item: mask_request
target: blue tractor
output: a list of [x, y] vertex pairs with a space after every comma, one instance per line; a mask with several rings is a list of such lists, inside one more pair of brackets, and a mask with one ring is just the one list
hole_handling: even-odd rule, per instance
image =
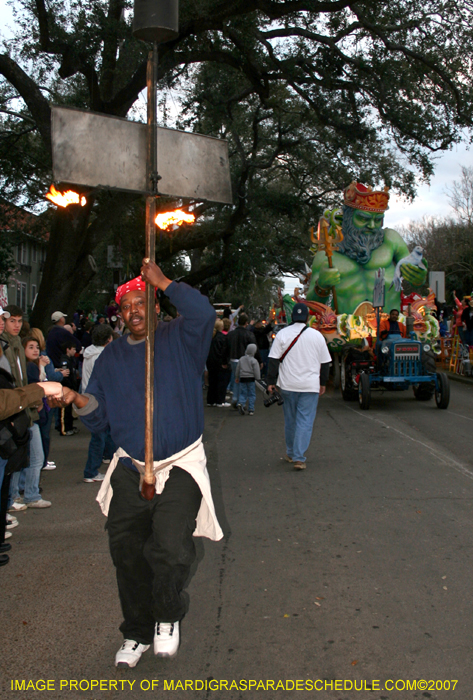
[[444, 410], [448, 407], [450, 395], [449, 381], [447, 375], [436, 371], [435, 356], [430, 343], [418, 341], [412, 333], [410, 340], [397, 335], [390, 335], [387, 339], [377, 343], [375, 352], [350, 348], [343, 354], [341, 364], [341, 387], [343, 398], [348, 401], [358, 399], [360, 407], [365, 410], [369, 409], [372, 390], [404, 391], [412, 386], [416, 400], [425, 401], [435, 398], [437, 407]]

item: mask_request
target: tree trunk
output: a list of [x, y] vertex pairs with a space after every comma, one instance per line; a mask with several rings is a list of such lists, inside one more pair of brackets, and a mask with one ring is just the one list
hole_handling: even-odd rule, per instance
[[59, 310], [66, 314], [68, 322], [72, 321], [73, 314], [76, 309], [80, 295], [95, 274], [87, 257], [92, 254], [93, 248], [92, 236], [89, 230], [89, 220], [92, 201], [85, 206], [71, 205], [64, 209], [58, 209], [54, 214], [42, 280], [35, 306], [30, 318], [31, 327], [40, 327], [45, 333], [51, 324], [51, 313]]

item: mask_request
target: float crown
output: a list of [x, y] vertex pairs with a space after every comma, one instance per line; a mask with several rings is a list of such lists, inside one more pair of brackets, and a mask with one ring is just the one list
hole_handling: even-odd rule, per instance
[[373, 212], [383, 213], [388, 209], [389, 193], [389, 188], [385, 186], [383, 191], [373, 191], [372, 187], [367, 187], [360, 183], [354, 181], [344, 190], [344, 204], [352, 208]]

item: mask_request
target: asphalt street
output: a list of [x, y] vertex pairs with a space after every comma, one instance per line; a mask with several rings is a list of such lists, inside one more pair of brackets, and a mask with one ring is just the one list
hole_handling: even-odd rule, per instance
[[[226, 538], [218, 543], [197, 539], [199, 563], [187, 587], [191, 605], [182, 626], [182, 644], [174, 660], [157, 660], [149, 649], [135, 670], [114, 669], [113, 658], [121, 642], [121, 616], [103, 516], [94, 500], [100, 485], [81, 482], [89, 435], [83, 426], [77, 436], [61, 438], [54, 433], [51, 455], [59, 468], [42, 476], [43, 496], [54, 503], [50, 510], [18, 512], [20, 526], [13, 530], [11, 562], [0, 570], [1, 614], [0, 696], [10, 699], [65, 698], [91, 700], [156, 697], [215, 699], [316, 697], [332, 700], [469, 699], [473, 696], [472, 650], [473, 386], [453, 383], [449, 410], [438, 410], [433, 402], [416, 402], [411, 392], [374, 394], [370, 411], [363, 411], [331, 390], [321, 399], [306, 470], [299, 473], [281, 459], [285, 451], [282, 407], [264, 408], [259, 392], [254, 416], [241, 416], [231, 409], [207, 408], [205, 438], [216, 509]], [[40, 690], [39, 680], [50, 681], [49, 690]], [[264, 685], [247, 688], [251, 680]]]

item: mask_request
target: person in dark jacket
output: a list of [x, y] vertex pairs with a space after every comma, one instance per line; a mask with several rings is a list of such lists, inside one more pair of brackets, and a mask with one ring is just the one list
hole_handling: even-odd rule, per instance
[[51, 319], [54, 324], [47, 335], [46, 346], [46, 351], [53, 364], [56, 368], [60, 366], [60, 360], [62, 353], [62, 344], [67, 341], [72, 337], [75, 344], [76, 351], [80, 352], [82, 346], [80, 341], [72, 335], [72, 333], [64, 328], [66, 315], [59, 311], [57, 311], [52, 314]]
[[225, 335], [222, 333], [223, 321], [218, 318], [215, 322], [214, 330], [206, 365], [208, 372], [209, 384], [207, 396], [207, 406], [213, 406], [226, 407], [231, 405], [225, 402], [226, 389], [229, 379], [231, 373], [225, 361], [226, 343]]
[[461, 316], [462, 326], [463, 326], [464, 342], [466, 345], [473, 346], [473, 298], [470, 298], [468, 303], [469, 305], [463, 311]]
[[268, 359], [270, 346], [269, 335], [273, 328], [272, 324], [268, 323], [260, 319], [255, 323], [251, 322], [251, 329], [253, 332], [256, 339], [256, 344], [262, 360], [263, 366], [261, 373], [261, 377], [265, 377], [267, 373]]
[[[25, 408], [26, 413], [30, 421], [29, 460], [27, 466], [12, 475], [10, 486], [11, 509], [16, 510], [24, 510], [26, 505], [29, 508], [38, 508], [49, 507], [51, 503], [41, 498], [39, 490], [39, 480], [44, 458], [44, 455], [39, 427], [34, 422], [39, 420], [38, 411], [34, 408]], [[23, 313], [21, 308], [11, 305], [5, 308], [11, 315], [5, 322], [5, 328], [2, 338], [8, 344], [3, 346], [5, 355], [10, 365], [10, 372], [17, 387], [26, 386], [28, 382], [25, 353], [19, 336], [23, 321]], [[24, 494], [22, 499], [20, 496], [20, 482]]]
[[[62, 386], [55, 382], [38, 383], [12, 389], [11, 375], [0, 366], [0, 422], [8, 419], [7, 428], [13, 422], [16, 428], [20, 427], [18, 423], [26, 407], [37, 405], [45, 395], [53, 396], [59, 399], [62, 395]], [[11, 549], [11, 545], [5, 542], [5, 534], [7, 523], [7, 509], [11, 472], [21, 467], [22, 460], [26, 466], [28, 457], [27, 446], [23, 445], [9, 457], [0, 457], [0, 566], [6, 565], [9, 561], [9, 556], [5, 553]], [[2, 344], [0, 340], [0, 358], [2, 355]], [[25, 419], [24, 426], [27, 431], [26, 425], [29, 421]], [[2, 315], [0, 312], [0, 329]], [[25, 509], [24, 504], [21, 509]]]
[[[232, 392], [232, 406], [235, 410], [239, 401], [239, 384], [235, 383], [235, 375], [238, 362], [241, 357], [245, 355], [248, 344], [256, 344], [256, 340], [254, 334], [248, 328], [248, 317], [245, 313], [241, 313], [238, 319], [238, 327], [234, 330], [229, 332], [226, 338], [226, 344], [225, 365], [229, 360], [231, 367], [230, 391]], [[257, 350], [255, 357], [261, 366], [261, 355]]]

